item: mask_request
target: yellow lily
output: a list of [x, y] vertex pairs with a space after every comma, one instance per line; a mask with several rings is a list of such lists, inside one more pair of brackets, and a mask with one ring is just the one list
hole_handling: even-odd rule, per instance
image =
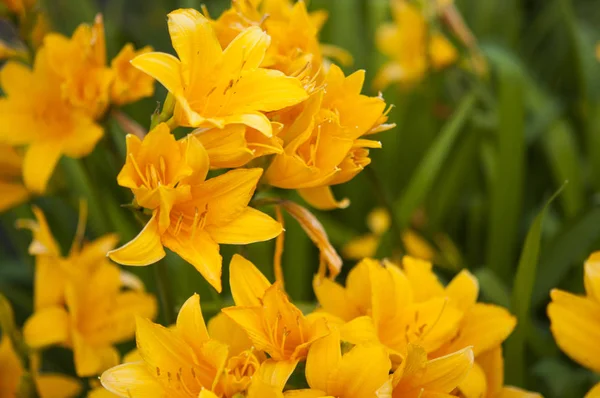
[[311, 346], [306, 363], [306, 376], [310, 389], [285, 392], [285, 397], [306, 398], [328, 397], [335, 398], [391, 398], [391, 382], [389, 375], [391, 364], [387, 354], [384, 349], [377, 345], [371, 344], [363, 344], [357, 345], [342, 355], [340, 335], [338, 331], [332, 331], [329, 335], [317, 341]]
[[265, 175], [267, 181], [270, 185], [287, 189], [298, 189], [303, 198], [313, 206], [322, 209], [329, 209], [348, 206], [348, 201], [336, 202], [329, 186], [347, 182], [369, 164], [368, 148], [377, 148], [382, 145], [378, 142], [361, 138], [367, 135], [390, 129], [394, 126], [385, 124], [387, 117], [385, 111], [386, 105], [382, 98], [360, 95], [364, 80], [364, 71], [358, 71], [346, 78], [339, 67], [332, 65], [325, 78], [325, 89], [314, 92], [304, 104], [277, 115], [273, 120], [283, 122], [285, 127], [279, 135], [284, 141], [284, 153], [275, 156]]
[[272, 285], [252, 263], [238, 255], [234, 255], [230, 264], [230, 284], [232, 293], [236, 306], [226, 308], [221, 311], [244, 329], [257, 350], [265, 351], [273, 360], [289, 363], [289, 372], [293, 371], [298, 361], [305, 358], [311, 345], [320, 338], [330, 333], [324, 319], [307, 319], [297, 307], [291, 303], [278, 282]]
[[82, 24], [76, 29], [71, 38], [66, 37], [57, 33], [49, 33], [44, 39], [44, 46], [48, 64], [61, 81], [60, 90], [62, 95], [73, 107], [84, 111], [92, 118], [97, 119], [102, 116], [109, 104], [110, 96], [110, 88], [113, 78], [113, 73], [106, 65], [106, 49], [102, 16], [98, 13], [93, 25]]
[[474, 359], [472, 350], [468, 347], [451, 354], [428, 361], [427, 354], [423, 348], [416, 345], [409, 345], [405, 359], [394, 373], [392, 377], [393, 392], [391, 397], [398, 398], [441, 397], [455, 396], [451, 392], [465, 379], [472, 369]]
[[173, 45], [180, 59], [164, 53], [149, 53], [138, 56], [132, 62], [134, 66], [154, 77], [166, 87], [176, 98], [175, 117], [177, 123], [184, 126], [222, 128], [230, 124], [242, 124], [254, 128], [267, 136], [272, 136], [271, 122], [262, 112], [275, 111], [298, 103], [304, 100], [307, 96], [298, 79], [285, 76], [282, 72], [260, 68], [270, 42], [269, 36], [257, 27], [250, 27], [242, 32], [223, 50], [218, 41], [210, 21], [194, 9], [181, 9], [168, 14], [168, 25]]
[[136, 51], [132, 44], [126, 44], [115, 58], [111, 62], [111, 68], [113, 73], [114, 79], [111, 86], [110, 98], [112, 103], [118, 105], [122, 105], [138, 101], [140, 99], [154, 95], [154, 79], [131, 65], [131, 60], [141, 54], [152, 52], [152, 47], [148, 46]]
[[[584, 265], [584, 283], [586, 295], [582, 296], [556, 289], [551, 290], [551, 302], [548, 306], [547, 310], [551, 323], [551, 331], [560, 349], [575, 361], [596, 373], [600, 373], [600, 348], [597, 343], [600, 335], [600, 251], [590, 254]], [[600, 388], [600, 382], [588, 393], [587, 397], [596, 397]]]
[[398, 82], [410, 84], [417, 82], [424, 76], [430, 66], [436, 70], [442, 69], [454, 63], [458, 56], [457, 51], [451, 43], [439, 32], [428, 32], [428, 27], [425, 18], [417, 7], [405, 0], [392, 0], [392, 12], [394, 23], [382, 25], [377, 32], [377, 45], [380, 51], [392, 60], [385, 64], [374, 79], [374, 86], [379, 89], [383, 89], [392, 83]]
[[79, 247], [81, 236], [76, 236], [68, 256], [62, 257], [59, 245], [54, 239], [43, 212], [38, 208], [34, 206], [32, 210], [37, 220], [19, 220], [18, 226], [30, 229], [33, 233], [33, 240], [29, 247], [29, 254], [35, 257], [34, 292], [34, 307], [36, 311], [47, 307], [60, 306], [64, 304], [66, 287], [71, 280], [77, 283], [84, 283], [90, 274], [102, 267], [110, 266], [110, 262], [106, 258], [106, 252], [114, 247], [119, 239], [113, 234], [106, 235], [92, 242], [85, 243]]
[[142, 140], [132, 135], [127, 136], [127, 161], [117, 178], [119, 185], [132, 189], [137, 204], [151, 211], [152, 217], [138, 236], [124, 246], [108, 253], [111, 259], [120, 264], [142, 266], [156, 262], [165, 256], [164, 245], [192, 264], [216, 290], [221, 291], [221, 267], [222, 259], [219, 253], [219, 244], [246, 244], [271, 239], [280, 234], [282, 230], [281, 225], [267, 215], [247, 206], [262, 173], [262, 169], [243, 169], [230, 171], [217, 177], [206, 180], [209, 167], [208, 155], [198, 140], [192, 134], [177, 142], [171, 134], [165, 123], [158, 126]]
[[61, 305], [48, 306], [35, 311], [25, 324], [23, 330], [25, 341], [32, 349], [41, 349], [54, 345], [62, 345], [73, 349], [76, 373], [81, 377], [93, 376], [119, 363], [119, 353], [113, 345], [128, 340], [133, 336], [135, 328], [134, 315], [153, 317], [156, 312], [156, 303], [154, 297], [139, 290], [121, 291], [124, 286], [119, 268], [111, 264], [105, 264], [88, 275], [84, 284], [79, 280], [68, 281], [65, 290], [65, 306]]
[[45, 48], [38, 51], [33, 70], [17, 62], [9, 61], [0, 72], [0, 84], [6, 96], [0, 99], [0, 117], [3, 121], [0, 125], [0, 142], [15, 146], [27, 145], [23, 162], [23, 179], [27, 188], [35, 193], [43, 193], [50, 177], [61, 155], [77, 158], [83, 157], [90, 153], [103, 134], [103, 130], [83, 111], [72, 108], [61, 96], [60, 79], [48, 65]]
[[5, 144], [0, 144], [0, 190], [3, 194], [0, 198], [0, 213], [19, 204], [27, 201], [30, 195], [27, 189], [20, 180], [23, 160], [16, 150], [10, 146]]
[[[239, 392], [248, 392], [247, 397], [262, 398], [278, 397], [277, 390], [266, 382], [274, 379], [279, 387], [288, 379], [280, 380], [277, 372], [279, 368], [275, 363], [268, 366], [256, 364], [256, 358], [249, 357], [241, 358], [246, 354], [252, 354], [247, 351], [228, 359], [229, 354], [228, 345], [210, 338], [200, 307], [200, 298], [196, 293], [186, 301], [180, 310], [175, 327], [168, 329], [141, 318], [137, 318], [137, 327], [136, 338], [141, 361], [126, 363], [105, 371], [101, 377], [101, 383], [109, 391], [121, 397], [162, 397], [166, 396], [187, 397], [232, 397]], [[260, 396], [261, 391], [270, 393]]]

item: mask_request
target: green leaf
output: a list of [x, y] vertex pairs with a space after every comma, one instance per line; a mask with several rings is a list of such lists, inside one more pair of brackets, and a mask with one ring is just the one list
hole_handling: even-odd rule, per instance
[[482, 268], [475, 271], [474, 275], [478, 279], [481, 291], [484, 297], [491, 302], [498, 305], [506, 308], [510, 306], [510, 295], [508, 289], [492, 270], [486, 268]]
[[430, 191], [438, 175], [445, 165], [452, 147], [470, 114], [476, 102], [476, 97], [474, 92], [463, 98], [457, 109], [450, 119], [436, 138], [434, 142], [427, 152], [410, 180], [407, 188], [395, 204], [396, 216], [401, 229], [408, 226], [411, 215], [423, 202]]
[[547, 211], [551, 203], [563, 190], [564, 184], [548, 201], [536, 217], [528, 232], [520, 257], [514, 283], [511, 300], [511, 308], [518, 320], [517, 326], [506, 345], [505, 357], [507, 365], [506, 372], [507, 383], [518, 386], [524, 386], [527, 369], [525, 355], [527, 332], [530, 327], [530, 316], [531, 300], [536, 277], [542, 234], [542, 224]]
[[536, 279], [536, 283], [533, 295], [533, 306], [537, 307], [548, 300], [550, 290], [558, 285], [574, 264], [580, 265], [588, 254], [592, 246], [600, 235], [600, 207], [596, 207], [587, 211], [571, 224], [564, 227], [559, 234], [550, 241], [541, 257], [539, 266], [541, 271], [539, 275]]
[[514, 261], [517, 247], [517, 240], [521, 217], [523, 182], [525, 167], [525, 124], [524, 81], [522, 70], [516, 59], [507, 53], [496, 49], [487, 52], [497, 72], [498, 108], [498, 114], [499, 124], [496, 136], [496, 147], [494, 163], [494, 171], [490, 184], [490, 210], [488, 226], [488, 238], [485, 264], [497, 274], [503, 281], [509, 281], [514, 269], [510, 266]]

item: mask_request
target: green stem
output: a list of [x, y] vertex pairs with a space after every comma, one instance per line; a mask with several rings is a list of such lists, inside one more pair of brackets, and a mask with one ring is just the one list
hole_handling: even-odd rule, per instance
[[163, 122], [168, 122], [172, 130], [172, 125], [174, 124], [172, 118], [174, 110], [175, 104], [175, 100], [174, 96], [170, 93], [168, 93], [160, 113], [155, 113], [151, 116], [151, 120], [150, 131], [154, 128], [159, 124]]
[[167, 263], [163, 260], [153, 265], [154, 271], [155, 282], [158, 292], [159, 298], [164, 316], [165, 324], [170, 325], [175, 322], [175, 306], [173, 300], [172, 287], [168, 273]]

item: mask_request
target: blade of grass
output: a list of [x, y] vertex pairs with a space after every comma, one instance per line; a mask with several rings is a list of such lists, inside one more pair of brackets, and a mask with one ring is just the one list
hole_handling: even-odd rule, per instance
[[445, 165], [452, 147], [469, 116], [476, 102], [476, 97], [473, 92], [463, 98], [457, 109], [437, 137], [418, 166], [409, 183], [405, 191], [397, 201], [394, 206], [396, 210], [395, 216], [401, 229], [405, 228], [409, 223], [410, 218], [415, 209], [422, 204], [434, 183], [438, 175]]
[[531, 300], [536, 278], [542, 234], [542, 225], [547, 211], [551, 203], [564, 190], [564, 184], [546, 203], [534, 220], [528, 232], [522, 249], [514, 282], [511, 300], [511, 308], [518, 320], [517, 326], [506, 344], [505, 356], [506, 362], [506, 381], [513, 385], [524, 387], [528, 367], [526, 363], [526, 344], [528, 330], [531, 326], [530, 319]]

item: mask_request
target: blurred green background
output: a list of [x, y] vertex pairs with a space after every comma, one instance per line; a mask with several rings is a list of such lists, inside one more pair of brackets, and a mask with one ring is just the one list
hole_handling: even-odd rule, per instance
[[[464, 266], [479, 276], [483, 300], [507, 306], [517, 314], [520, 324], [505, 354], [508, 382], [554, 397], [581, 397], [598, 377], [570, 362], [557, 348], [550, 334], [545, 310], [551, 287], [583, 292], [582, 261], [600, 245], [600, 70], [594, 47], [600, 39], [600, 4], [595, 0], [455, 0], [487, 60], [490, 74], [478, 77], [459, 65], [428, 75], [411, 89], [389, 88], [383, 93], [387, 102], [395, 105], [390, 115], [397, 128], [379, 135], [384, 149], [372, 151], [372, 172], [367, 170], [347, 184], [335, 188], [337, 197], [348, 197], [353, 204], [346, 210], [316, 213], [338, 250], [352, 238], [368, 232], [365, 216], [376, 206], [392, 209], [398, 229], [413, 228], [437, 249], [440, 276], [447, 279]], [[117, 230], [125, 243], [140, 230], [129, 211], [118, 206], [131, 200], [130, 192], [117, 186], [115, 178], [124, 161], [124, 133], [114, 120], [107, 118], [107, 135], [91, 156], [81, 161], [62, 159], [50, 196], [33, 201], [43, 209], [56, 236], [67, 251], [76, 226], [78, 197], [87, 197], [90, 207], [88, 238]], [[69, 35], [80, 22], [91, 22], [98, 11], [104, 14], [109, 59], [127, 42], [172, 53], [166, 26], [166, 13], [176, 8], [206, 6], [214, 18], [229, 5], [229, 0], [46, 0], [43, 5], [55, 29]], [[329, 10], [329, 19], [321, 34], [321, 41], [347, 49], [354, 55], [354, 64], [345, 70], [367, 69], [366, 93], [376, 95], [369, 84], [384, 59], [373, 44], [376, 27], [390, 19], [389, 0], [311, 0], [309, 8]], [[31, 233], [14, 229], [15, 219], [32, 216], [26, 205], [1, 215], [0, 291], [12, 301], [20, 323], [31, 313], [33, 260], [25, 254]], [[283, 262], [287, 289], [292, 298], [309, 307], [313, 301], [311, 282], [318, 265], [318, 252], [293, 219], [286, 218], [286, 238]], [[172, 254], [166, 258], [176, 304], [198, 291], [209, 314], [230, 300], [226, 291], [220, 298], [191, 266]], [[516, 273], [527, 232], [548, 199], [567, 181], [565, 188], [547, 210], [541, 228], [540, 252]], [[155, 97], [130, 106], [124, 110], [146, 128], [157, 101], [163, 101], [166, 91], [158, 85]], [[273, 241], [244, 248], [244, 253], [272, 278]], [[401, 244], [391, 228], [377, 253], [380, 258], [394, 255]], [[129, 269], [142, 277], [153, 292], [153, 267]], [[234, 247], [223, 247], [225, 280], [230, 256], [239, 250]], [[445, 30], [464, 56], [469, 55], [452, 34]], [[294, 193], [280, 191], [275, 194], [301, 201]], [[345, 261], [346, 272], [353, 263]]]

